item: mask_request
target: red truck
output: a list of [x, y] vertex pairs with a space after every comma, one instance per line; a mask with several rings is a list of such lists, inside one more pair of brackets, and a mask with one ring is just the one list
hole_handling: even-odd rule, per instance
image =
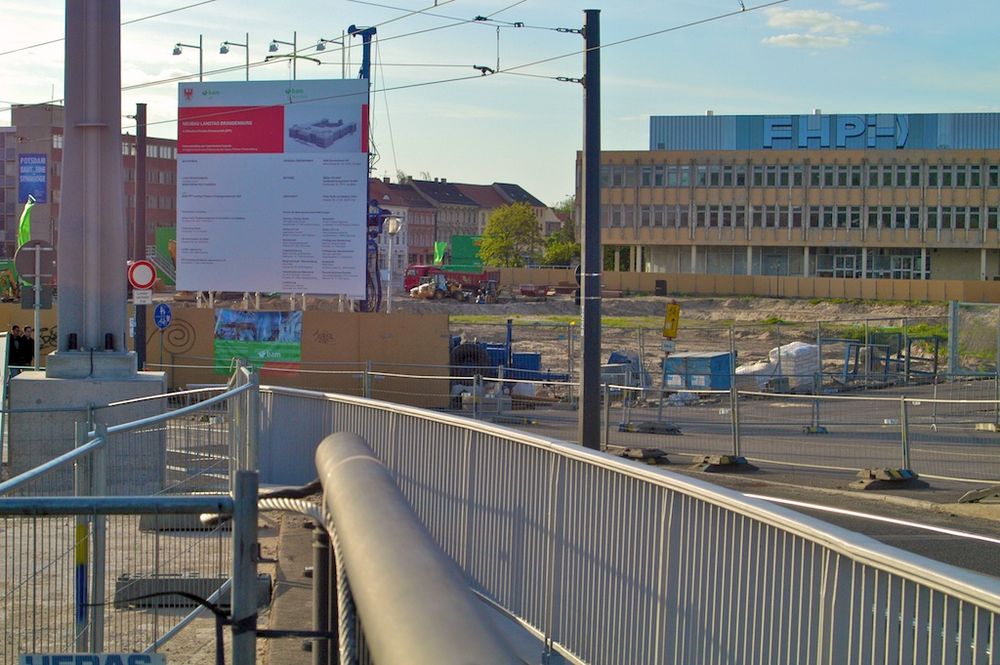
[[429, 265], [410, 265], [406, 271], [403, 284], [404, 289], [407, 293], [422, 282], [424, 278], [439, 273], [444, 274], [448, 280], [459, 282], [465, 291], [476, 291], [484, 281], [499, 282], [499, 271], [475, 270], [465, 270], [457, 267]]

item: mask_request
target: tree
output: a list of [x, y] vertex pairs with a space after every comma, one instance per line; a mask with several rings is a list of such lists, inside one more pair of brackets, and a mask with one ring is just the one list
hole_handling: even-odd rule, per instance
[[568, 266], [581, 256], [581, 245], [574, 240], [571, 226], [568, 230], [565, 226], [548, 237], [541, 264], [555, 266]]
[[502, 206], [494, 210], [489, 217], [481, 239], [479, 254], [483, 264], [495, 267], [520, 267], [529, 262], [537, 262], [539, 250], [544, 244], [533, 209], [525, 203], [515, 203], [510, 205]]

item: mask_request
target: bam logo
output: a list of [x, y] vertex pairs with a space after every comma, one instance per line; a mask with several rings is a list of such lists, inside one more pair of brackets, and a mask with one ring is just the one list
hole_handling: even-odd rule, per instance
[[192, 88], [184, 88], [183, 91], [184, 99], [187, 100], [192, 100], [194, 92]]

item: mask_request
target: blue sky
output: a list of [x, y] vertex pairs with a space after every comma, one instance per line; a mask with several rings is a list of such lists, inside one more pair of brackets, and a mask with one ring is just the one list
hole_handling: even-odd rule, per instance
[[[341, 78], [341, 54], [336, 44], [317, 54], [312, 47], [319, 38], [338, 39], [350, 24], [377, 26], [372, 134], [378, 154], [373, 175], [422, 174], [470, 183], [517, 182], [551, 205], [574, 192], [574, 153], [582, 147], [582, 88], [554, 77], [581, 78], [583, 38], [553, 28], [581, 28], [584, 8], [601, 9], [602, 43], [609, 44], [659, 31], [664, 33], [609, 46], [602, 52], [603, 142], [604, 149], [646, 149], [649, 115], [766, 113], [855, 112], [1000, 112], [1000, 50], [995, 47], [1000, 3], [986, 0], [935, 2], [928, 0], [790, 0], [762, 8], [763, 2], [731, 0], [625, 0], [575, 3], [560, 0], [303, 0], [287, 3], [240, 0], [122, 0], [122, 21], [136, 21], [122, 27], [123, 86], [137, 86], [185, 75], [197, 81], [199, 53], [193, 48], [173, 57], [174, 42], [195, 44], [203, 34], [205, 68], [207, 81], [243, 80], [244, 49], [219, 54], [222, 40], [241, 42], [249, 32], [251, 63], [264, 61], [271, 39], [290, 41], [296, 31], [299, 54], [320, 57], [324, 64], [298, 60], [298, 78]], [[64, 3], [58, 0], [0, 0], [0, 110], [11, 102], [34, 103], [62, 98], [64, 50], [62, 42], [26, 48], [63, 37]], [[176, 137], [176, 82], [124, 91], [123, 116], [134, 112], [135, 102], [147, 102], [152, 136]], [[287, 61], [251, 67], [251, 81], [291, 78]], [[352, 48], [348, 76], [356, 76], [361, 48]], [[499, 57], [500, 75], [480, 76], [473, 65], [496, 68]], [[733, 16], [675, 30], [667, 29], [735, 12]], [[0, 124], [9, 124], [9, 113], [0, 113]], [[480, 15], [503, 23], [470, 20]]]

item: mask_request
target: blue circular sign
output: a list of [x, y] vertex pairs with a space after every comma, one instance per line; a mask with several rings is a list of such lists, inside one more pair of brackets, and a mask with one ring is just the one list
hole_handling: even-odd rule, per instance
[[172, 313], [168, 304], [160, 303], [155, 307], [153, 315], [155, 325], [161, 330], [166, 329], [170, 324], [172, 320]]

